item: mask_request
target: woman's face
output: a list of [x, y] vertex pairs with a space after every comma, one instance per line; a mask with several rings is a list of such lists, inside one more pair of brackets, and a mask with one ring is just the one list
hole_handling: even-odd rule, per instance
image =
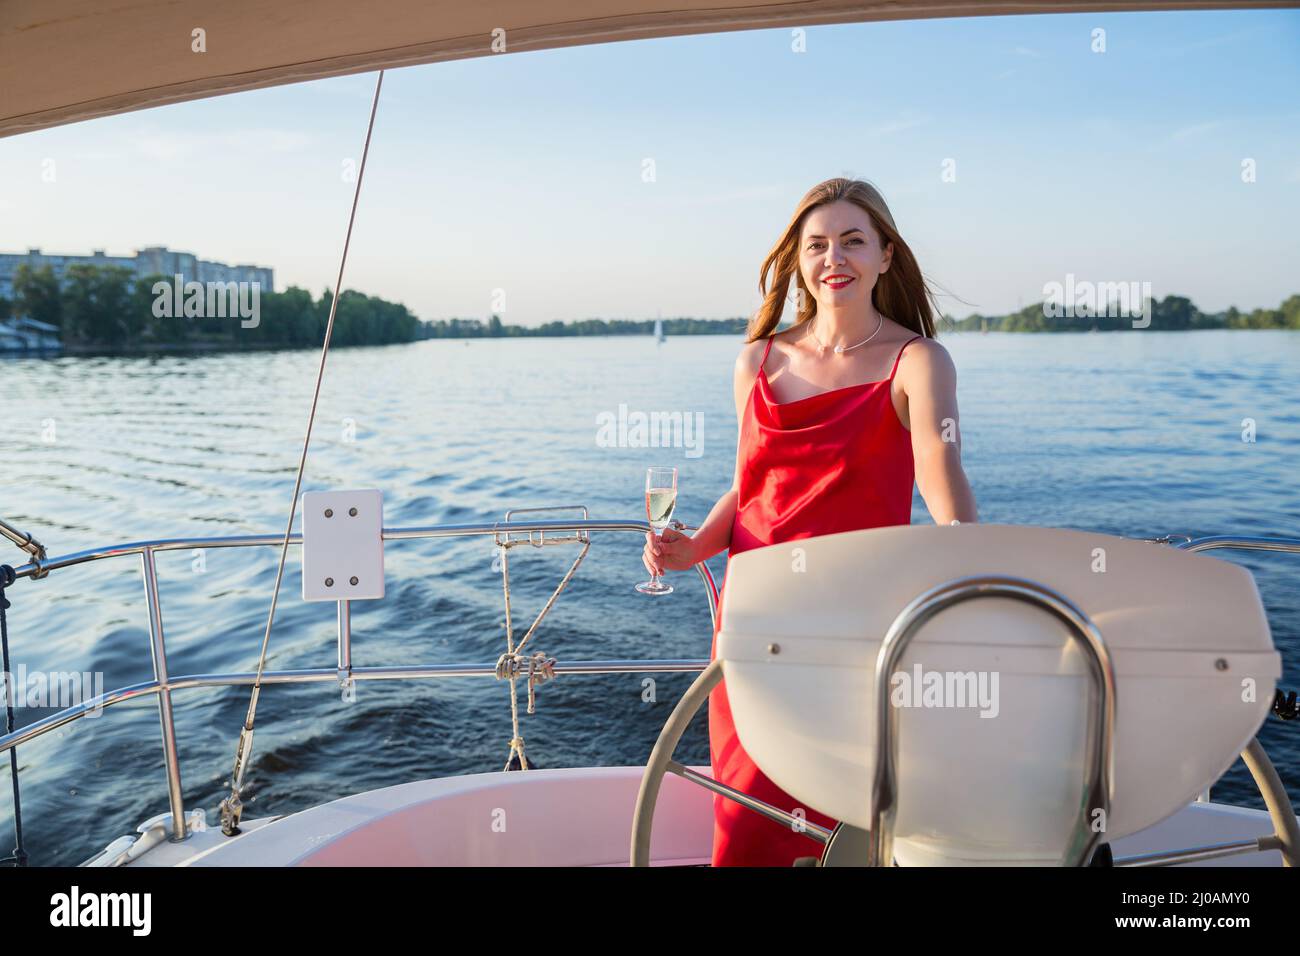
[[[819, 305], [836, 310], [869, 302], [877, 278], [888, 269], [892, 256], [892, 242], [887, 249], [882, 249], [880, 238], [867, 212], [853, 202], [841, 200], [814, 208], [805, 219], [800, 236], [800, 267], [803, 280]], [[831, 281], [836, 277], [844, 277], [848, 280]]]

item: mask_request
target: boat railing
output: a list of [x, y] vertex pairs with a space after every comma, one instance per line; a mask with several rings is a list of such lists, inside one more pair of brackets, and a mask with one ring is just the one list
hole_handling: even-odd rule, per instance
[[[15, 569], [15, 579], [40, 579], [52, 572], [105, 559], [139, 555], [154, 673], [153, 679], [116, 688], [0, 736], [0, 754], [102, 709], [152, 694], [158, 697], [171, 821], [169, 840], [180, 842], [188, 836], [182, 797], [180, 760], [171, 704], [171, 692], [203, 687], [251, 685], [258, 681], [256, 672], [171, 675], [164, 635], [164, 619], [159, 594], [156, 554], [168, 551], [219, 548], [279, 547], [285, 542], [282, 534], [154, 539], [85, 550], [51, 558], [36, 552], [29, 535], [5, 535], [33, 556], [33, 560]], [[590, 533], [646, 533], [652, 530], [645, 520], [582, 519], [519, 520], [382, 529], [383, 541], [481, 536], [516, 545], [529, 544], [539, 547], [557, 542], [559, 534], [579, 535], [585, 540]], [[262, 671], [261, 684], [298, 684], [353, 680], [402, 680], [499, 676], [498, 662], [356, 667], [350, 665], [350, 601], [339, 601], [338, 666], [330, 667]], [[708, 659], [613, 659], [554, 662], [553, 674], [699, 673], [708, 665]], [[718, 587], [706, 563], [695, 565], [705, 590], [711, 621], [717, 618]], [[672, 526], [680, 530], [699, 530], [674, 519]], [[290, 545], [302, 545], [300, 532], [289, 536]]]
[[[170, 675], [156, 568], [157, 553], [178, 550], [283, 546], [284, 534], [154, 539], [85, 550], [51, 558], [27, 535], [5, 534], [34, 558], [15, 570], [15, 579], [37, 579], [59, 570], [104, 559], [139, 555], [154, 673], [154, 679], [116, 688], [0, 736], [0, 754], [92, 713], [146, 695], [157, 695], [171, 822], [169, 840], [179, 843], [188, 837], [181, 787], [181, 768], [171, 704], [171, 692], [203, 687], [253, 685], [258, 679], [255, 672]], [[585, 538], [591, 532], [644, 534], [652, 530], [646, 520], [561, 519], [557, 520], [518, 520], [382, 529], [384, 541], [480, 536], [541, 547], [565, 533]], [[409, 680], [463, 677], [499, 677], [499, 662], [356, 667], [350, 665], [350, 601], [339, 601], [338, 666], [330, 667], [262, 671], [261, 684], [299, 684], [354, 680]], [[704, 671], [708, 659], [613, 659], [554, 662], [554, 674], [684, 673]], [[1145, 540], [1194, 552], [1227, 549], [1300, 553], [1300, 538], [1222, 535], [1195, 538], [1185, 535], [1169, 535]], [[712, 623], [716, 623], [718, 588], [708, 566], [702, 561], [695, 566], [703, 583]], [[289, 544], [302, 545], [301, 533], [289, 535]], [[671, 524], [679, 530], [699, 530], [675, 520]], [[528, 535], [521, 541], [511, 536]]]

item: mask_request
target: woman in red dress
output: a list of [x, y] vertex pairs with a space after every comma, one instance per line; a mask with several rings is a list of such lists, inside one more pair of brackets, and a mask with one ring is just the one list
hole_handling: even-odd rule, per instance
[[[693, 537], [668, 529], [660, 541], [648, 535], [643, 558], [650, 571], [685, 570], [727, 548], [729, 553], [825, 534], [909, 523], [914, 481], [937, 524], [977, 521], [975, 500], [961, 466], [955, 370], [948, 353], [937, 341], [929, 289], [881, 194], [867, 182], [837, 178], [818, 185], [802, 199], [785, 231], [759, 271], [764, 302], [749, 324], [746, 343], [735, 364], [734, 385], [739, 434], [734, 481]], [[776, 823], [721, 796], [715, 796], [714, 865], [789, 866], [799, 857], [818, 855], [821, 848], [796, 827]], [[711, 695], [709, 713], [711, 764], [716, 780], [827, 829], [837, 822], [801, 806], [758, 770], [741, 746], [733, 727], [724, 681]], [[796, 319], [790, 328], [776, 333], [792, 279], [796, 285]]]

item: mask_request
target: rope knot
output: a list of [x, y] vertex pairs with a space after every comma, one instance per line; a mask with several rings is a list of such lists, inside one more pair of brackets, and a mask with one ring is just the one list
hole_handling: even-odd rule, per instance
[[497, 679], [508, 679], [513, 680], [521, 676], [526, 676], [528, 684], [528, 703], [527, 714], [531, 715], [535, 714], [535, 686], [556, 678], [555, 669], [556, 659], [538, 651], [527, 657], [517, 652], [508, 652], [501, 654], [495, 666], [495, 675]]

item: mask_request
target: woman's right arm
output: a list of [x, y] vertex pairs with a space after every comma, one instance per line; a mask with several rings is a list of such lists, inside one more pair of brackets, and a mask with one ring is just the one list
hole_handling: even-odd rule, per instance
[[688, 568], [721, 552], [729, 546], [732, 527], [737, 507], [738, 492], [734, 485], [717, 502], [703, 523], [691, 538], [682, 537], [689, 542], [689, 554], [690, 562], [682, 570]]
[[665, 570], [686, 570], [729, 547], [738, 500], [738, 489], [741, 467], [741, 438], [738, 428], [743, 425], [745, 408], [755, 381], [764, 343], [760, 340], [743, 347], [736, 361], [733, 379], [733, 389], [738, 425], [737, 451], [732, 485], [720, 498], [693, 536], [687, 536], [669, 527], [661, 540], [648, 533], [643, 555], [643, 563], [651, 573], [661, 573]]

